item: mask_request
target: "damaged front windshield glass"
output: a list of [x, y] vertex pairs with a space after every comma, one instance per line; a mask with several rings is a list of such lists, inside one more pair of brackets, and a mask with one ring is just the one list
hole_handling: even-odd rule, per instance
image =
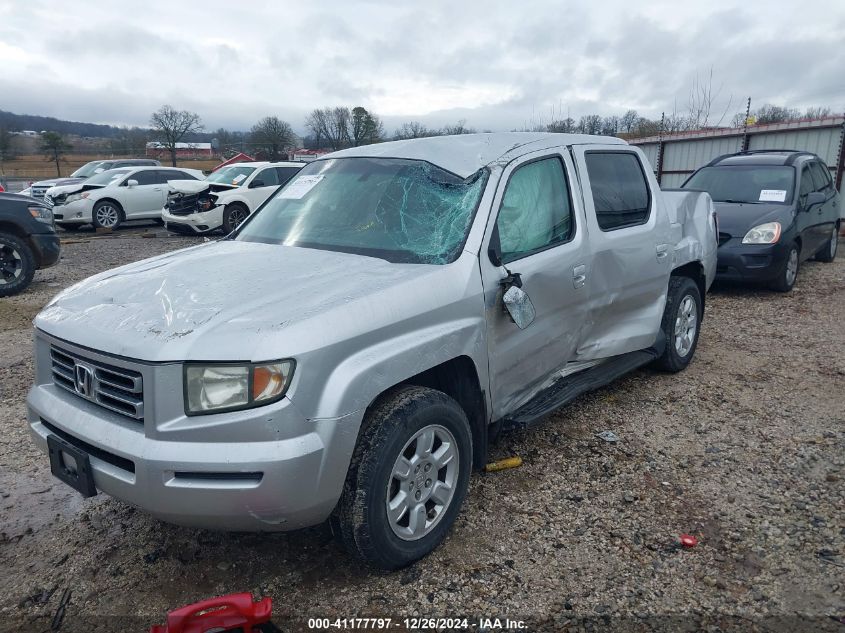
[[487, 178], [487, 169], [480, 170], [466, 180], [424, 161], [386, 158], [345, 158], [316, 161], [307, 166], [267, 203], [259, 213], [241, 229], [235, 239], [240, 240], [349, 252], [377, 257], [393, 262], [443, 264], [454, 260], [462, 248]]

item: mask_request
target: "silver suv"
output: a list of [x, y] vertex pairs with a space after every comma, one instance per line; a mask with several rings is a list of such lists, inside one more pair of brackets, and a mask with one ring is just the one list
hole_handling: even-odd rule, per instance
[[170, 522], [227, 530], [289, 530], [329, 520], [349, 549], [374, 566], [393, 570], [431, 552], [453, 524], [466, 494], [471, 469], [485, 465], [488, 442], [503, 428], [528, 425], [585, 392], [644, 364], [678, 372], [690, 362], [696, 348], [706, 292], [714, 276], [717, 243], [711, 198], [702, 192], [661, 193], [641, 151], [617, 139], [574, 135], [508, 133], [429, 138], [342, 150], [309, 164], [229, 237], [101, 273], [60, 293], [35, 319], [36, 381], [28, 396], [28, 415], [34, 440], [49, 453], [52, 473], [86, 495], [102, 491]]

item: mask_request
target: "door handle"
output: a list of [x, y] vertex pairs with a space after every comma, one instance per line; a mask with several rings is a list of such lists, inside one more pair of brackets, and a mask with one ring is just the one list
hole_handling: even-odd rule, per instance
[[658, 261], [662, 261], [668, 256], [669, 248], [667, 244], [659, 244], [655, 246], [656, 250], [656, 256]]
[[585, 285], [586, 279], [586, 265], [576, 265], [572, 270], [573, 276], [573, 286], [577, 289], [581, 288]]

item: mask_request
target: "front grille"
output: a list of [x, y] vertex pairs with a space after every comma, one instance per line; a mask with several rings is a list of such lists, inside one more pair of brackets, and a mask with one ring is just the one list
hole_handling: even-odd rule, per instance
[[78, 396], [105, 408], [142, 422], [144, 418], [143, 379], [139, 372], [123, 368], [119, 368], [66, 351], [53, 345], [51, 349], [51, 365], [53, 378], [56, 385]]
[[725, 243], [730, 240], [732, 236], [730, 234], [721, 232], [718, 234], [719, 246], [721, 246]]
[[43, 186], [31, 186], [31, 197], [38, 199], [42, 199], [49, 187]]
[[166, 207], [172, 215], [185, 216], [201, 212], [207, 211], [213, 206], [210, 198], [207, 192], [203, 192], [198, 194], [185, 194], [179, 193], [169, 195]]

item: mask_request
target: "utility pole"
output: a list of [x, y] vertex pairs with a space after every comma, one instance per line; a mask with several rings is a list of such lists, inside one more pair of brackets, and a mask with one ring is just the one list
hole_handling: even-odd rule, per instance
[[741, 146], [740, 151], [744, 152], [748, 151], [749, 147], [748, 123], [750, 116], [751, 100], [751, 96], [747, 100], [746, 115], [743, 124], [743, 130]]
[[658, 147], [657, 158], [655, 168], [657, 181], [659, 185], [661, 184], [662, 174], [663, 169], [662, 169], [664, 154], [664, 145], [663, 136], [665, 125], [665, 112], [662, 112], [660, 125], [658, 133]]

